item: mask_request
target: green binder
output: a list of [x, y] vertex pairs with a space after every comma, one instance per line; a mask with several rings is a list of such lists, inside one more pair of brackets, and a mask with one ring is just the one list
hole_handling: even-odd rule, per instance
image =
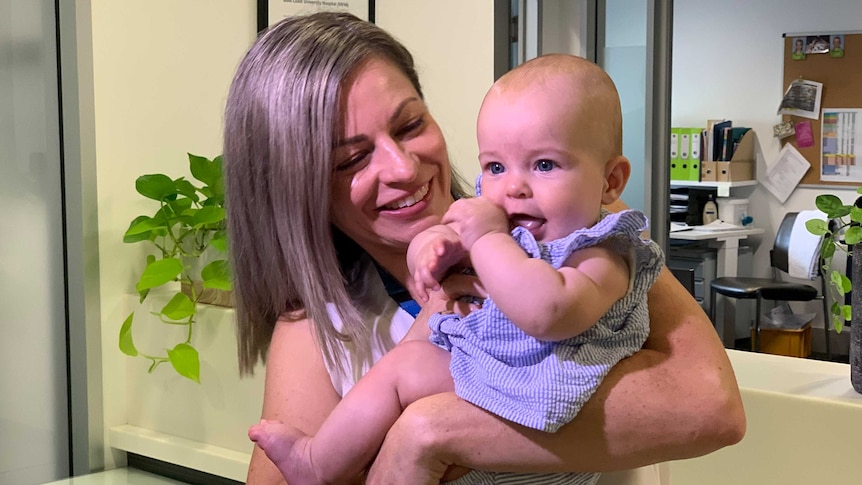
[[670, 145], [670, 163], [671, 171], [670, 176], [671, 180], [684, 181], [688, 180], [688, 169], [683, 167], [682, 159], [680, 157], [680, 148], [681, 128], [671, 128]]
[[688, 133], [687, 140], [689, 144], [688, 155], [687, 180], [692, 181], [700, 181], [701, 169], [700, 163], [701, 161], [701, 138], [702, 128], [687, 128], [685, 129]]

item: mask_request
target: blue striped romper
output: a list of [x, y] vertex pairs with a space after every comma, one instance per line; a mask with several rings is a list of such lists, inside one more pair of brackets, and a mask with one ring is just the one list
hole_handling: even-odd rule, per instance
[[[573, 418], [592, 395], [612, 366], [641, 348], [649, 332], [647, 293], [661, 271], [664, 259], [660, 249], [654, 242], [640, 238], [648, 223], [643, 213], [631, 210], [618, 213], [603, 211], [601, 220], [592, 227], [578, 230], [563, 238], [544, 244], [537, 243], [530, 232], [518, 226], [511, 234], [531, 257], [540, 258], [558, 269], [575, 250], [603, 243], [629, 258], [631, 273], [630, 290], [592, 327], [576, 337], [556, 342], [540, 341], [524, 333], [504, 316], [491, 297], [485, 300], [483, 307], [463, 318], [452, 314], [437, 314], [430, 319], [431, 341], [452, 353], [450, 369], [459, 397], [506, 419], [534, 429], [553, 433]], [[599, 473], [531, 474], [474, 471], [451, 483], [460, 484], [594, 484], [598, 479]]]

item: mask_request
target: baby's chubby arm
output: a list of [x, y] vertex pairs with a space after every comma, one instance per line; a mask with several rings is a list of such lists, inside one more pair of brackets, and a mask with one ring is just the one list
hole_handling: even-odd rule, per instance
[[486, 289], [502, 312], [525, 333], [541, 340], [560, 340], [580, 334], [591, 326], [619, 299], [624, 296], [629, 284], [629, 269], [624, 257], [601, 245], [577, 251], [571, 255], [559, 271], [540, 259], [530, 258], [509, 234], [507, 218], [503, 210], [484, 198], [457, 200], [444, 217], [443, 222], [452, 225], [461, 235], [461, 241], [470, 254], [472, 265]]
[[412, 239], [407, 251], [407, 262], [411, 277], [411, 290], [415, 298], [427, 303], [429, 296], [427, 291], [440, 289], [440, 283], [444, 278], [451, 267], [463, 260], [467, 253], [462, 245], [460, 237], [451, 226], [440, 224], [431, 227], [420, 233]]

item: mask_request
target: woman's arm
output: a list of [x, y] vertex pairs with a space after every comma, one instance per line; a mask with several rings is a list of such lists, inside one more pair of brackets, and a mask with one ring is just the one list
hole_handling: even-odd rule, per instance
[[734, 374], [724, 349], [707, 317], [697, 303], [665, 268], [649, 293], [651, 332], [643, 350], [613, 367], [596, 392], [572, 422], [553, 434], [528, 429], [500, 419], [461, 400], [451, 393], [430, 396], [411, 405], [392, 428], [371, 470], [368, 483], [435, 483], [443, 466], [454, 464], [487, 470], [532, 472], [607, 471], [626, 469], [663, 461], [696, 457], [738, 442], [745, 433], [745, 416]]
[[[340, 399], [333, 387], [309, 320], [301, 320], [294, 322], [279, 321], [274, 330], [267, 359], [262, 418], [283, 421], [309, 434], [315, 433]], [[255, 446], [252, 456], [246, 483], [250, 485], [272, 485], [285, 483], [281, 474], [259, 447]]]

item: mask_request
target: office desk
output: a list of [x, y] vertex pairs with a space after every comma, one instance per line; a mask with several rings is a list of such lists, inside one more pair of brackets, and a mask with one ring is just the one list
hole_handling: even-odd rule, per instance
[[694, 229], [674, 232], [669, 233], [669, 239], [697, 241], [708, 241], [709, 246], [717, 249], [717, 277], [728, 276], [736, 276], [738, 272], [738, 256], [739, 242], [753, 235], [758, 235], [766, 232], [761, 228], [744, 228], [739, 230], [707, 231]]
[[[766, 232], [761, 228], [744, 228], [739, 230], [707, 231], [695, 229], [671, 232], [668, 238], [676, 240], [707, 241], [709, 246], [716, 249], [716, 277], [731, 276], [738, 276], [738, 258], [739, 242], [753, 235], [758, 235]], [[716, 295], [724, 300], [723, 315], [716, 310], [716, 320], [723, 321], [723, 325], [717, 325], [718, 322], [713, 322], [720, 337], [726, 347], [733, 348], [735, 344], [735, 324], [733, 316], [736, 315], [736, 299], [726, 298]], [[709, 291], [708, 287], [704, 289], [705, 293]], [[714, 306], [717, 302], [710, 302]], [[720, 306], [715, 309], [720, 310]]]

